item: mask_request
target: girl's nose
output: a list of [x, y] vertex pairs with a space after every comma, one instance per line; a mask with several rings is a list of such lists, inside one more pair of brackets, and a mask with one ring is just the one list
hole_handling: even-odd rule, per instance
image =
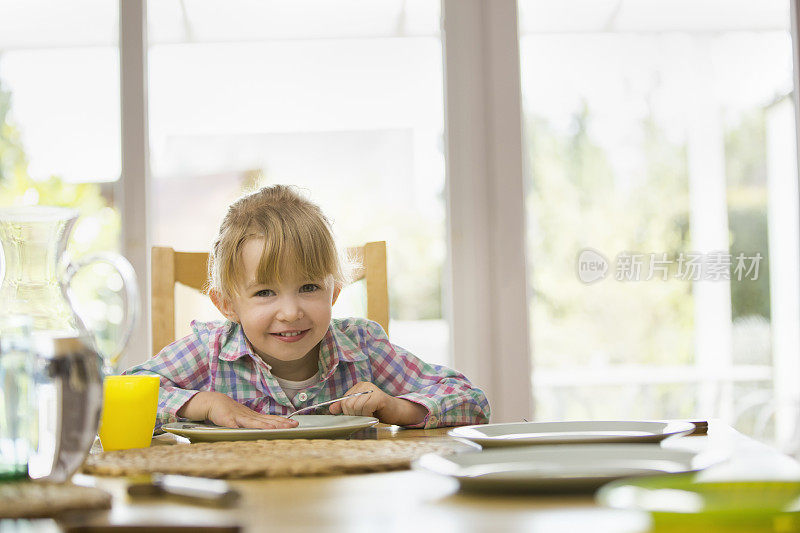
[[288, 322], [292, 322], [300, 319], [304, 317], [304, 314], [301, 307], [295, 298], [284, 298], [281, 302], [276, 318], [281, 321]]

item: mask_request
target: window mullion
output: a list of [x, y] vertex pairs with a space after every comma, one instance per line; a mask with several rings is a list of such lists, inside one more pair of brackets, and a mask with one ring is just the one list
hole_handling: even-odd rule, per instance
[[147, 51], [146, 0], [119, 0], [120, 101], [121, 105], [121, 175], [116, 192], [122, 219], [122, 251], [132, 264], [137, 274], [142, 301], [140, 316], [130, 342], [118, 365], [121, 369], [146, 359], [149, 355], [149, 271], [148, 267], [149, 237], [147, 218], [149, 172], [147, 114]]
[[486, 391], [491, 401], [494, 421], [518, 421], [530, 415], [532, 405], [526, 281], [521, 118], [520, 74], [516, 0], [442, 0], [443, 24], [446, 124], [448, 218], [450, 276], [450, 324], [455, 366]]

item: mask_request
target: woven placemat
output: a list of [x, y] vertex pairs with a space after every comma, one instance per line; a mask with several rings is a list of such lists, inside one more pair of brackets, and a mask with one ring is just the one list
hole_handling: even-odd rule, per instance
[[310, 476], [406, 469], [413, 460], [426, 453], [453, 453], [453, 447], [446, 444], [406, 440], [358, 440], [292, 439], [280, 440], [241, 441], [186, 444], [107, 452], [89, 456], [83, 467], [83, 473], [98, 475], [136, 475], [156, 472], [218, 478]]
[[67, 483], [61, 484], [42, 482], [20, 481], [14, 482], [0, 483], [0, 518], [30, 518], [51, 517], [67, 511], [103, 509], [108, 509], [111, 505], [111, 495], [97, 488], [79, 486]]

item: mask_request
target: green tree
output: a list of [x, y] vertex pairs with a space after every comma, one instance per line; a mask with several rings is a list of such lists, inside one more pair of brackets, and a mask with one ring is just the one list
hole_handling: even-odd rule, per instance
[[766, 126], [765, 110], [760, 108], [744, 114], [738, 122], [727, 129], [725, 136], [725, 158], [727, 185], [728, 218], [731, 237], [730, 251], [734, 259], [739, 253], [749, 258], [759, 252], [763, 258], [760, 265], [758, 279], [731, 280], [731, 292], [733, 319], [756, 315], [769, 319], [770, 315], [768, 230], [767, 209]]
[[[618, 176], [603, 148], [591, 136], [591, 113], [584, 103], [574, 114], [571, 129], [561, 133], [541, 117], [530, 116], [525, 120], [529, 139], [527, 156], [531, 179], [527, 200], [529, 245], [528, 256], [532, 264], [533, 306], [533, 342], [539, 365], [547, 367], [619, 364], [678, 364], [691, 362], [693, 314], [690, 283], [679, 281], [622, 282], [614, 280], [614, 259], [620, 252], [667, 253], [674, 260], [674, 252], [688, 248], [688, 178], [685, 146], [670, 143], [650, 117], [641, 124], [641, 150], [645, 162], [635, 174]], [[585, 248], [592, 248], [604, 254], [612, 265], [605, 281], [590, 285], [581, 284], [576, 274], [577, 255]], [[647, 277], [647, 255], [641, 276]]]

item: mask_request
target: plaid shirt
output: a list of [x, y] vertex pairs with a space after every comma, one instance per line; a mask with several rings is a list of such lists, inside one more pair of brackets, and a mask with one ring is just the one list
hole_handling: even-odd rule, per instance
[[461, 374], [442, 366], [425, 363], [407, 351], [390, 343], [381, 326], [367, 319], [334, 319], [321, 342], [318, 362], [321, 381], [296, 396], [293, 405], [264, 361], [253, 352], [239, 324], [231, 322], [192, 322], [193, 333], [171, 344], [145, 363], [127, 370], [124, 374], [153, 373], [161, 376], [157, 428], [166, 423], [178, 420], [177, 411], [198, 391], [216, 391], [224, 393], [256, 412], [284, 415], [298, 408], [340, 397], [359, 381], [370, 381], [389, 395], [405, 399], [424, 406], [429, 412], [423, 422], [414, 426], [428, 428], [489, 422], [490, 409], [485, 394], [474, 386]]

